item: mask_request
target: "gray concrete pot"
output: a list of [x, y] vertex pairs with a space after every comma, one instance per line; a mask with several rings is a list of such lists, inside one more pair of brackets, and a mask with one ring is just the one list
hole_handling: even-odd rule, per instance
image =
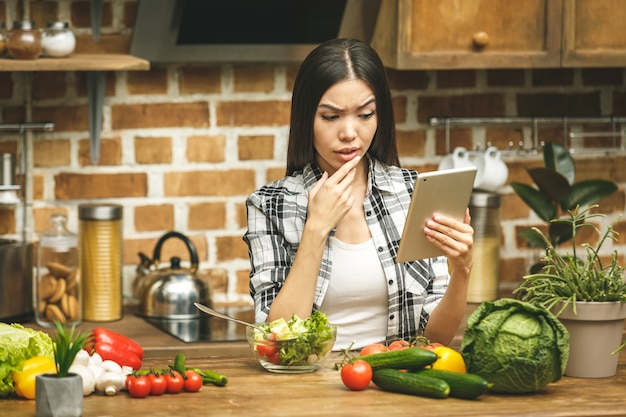
[[37, 417], [78, 417], [82, 416], [83, 406], [83, 396], [82, 377], [77, 374], [70, 373], [67, 377], [60, 378], [55, 374], [45, 374], [36, 376], [36, 393], [35, 401]]
[[[619, 302], [576, 302], [576, 312], [574, 314], [571, 303], [558, 317], [570, 334], [570, 350], [568, 362], [565, 371], [565, 375], [573, 377], [590, 378], [601, 378], [614, 376], [617, 370], [619, 353], [613, 354], [611, 353], [621, 345], [624, 331], [624, 320], [626, 316], [626, 304]], [[562, 305], [556, 305], [555, 311], [559, 311]]]

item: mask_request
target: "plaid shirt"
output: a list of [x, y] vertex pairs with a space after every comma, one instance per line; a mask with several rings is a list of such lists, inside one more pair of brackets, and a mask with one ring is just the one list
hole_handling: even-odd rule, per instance
[[[447, 259], [443, 257], [397, 264], [395, 260], [417, 175], [416, 171], [386, 165], [370, 158], [367, 195], [364, 201], [366, 220], [378, 254], [387, 282], [389, 306], [387, 339], [406, 338], [422, 333], [431, 313], [443, 296], [448, 286], [449, 278]], [[264, 186], [247, 198], [248, 229], [243, 238], [248, 245], [251, 264], [250, 283], [250, 292], [255, 304], [255, 318], [257, 322], [264, 322], [268, 315], [270, 307], [287, 277], [299, 246], [307, 216], [308, 193], [323, 173], [315, 165], [307, 165], [303, 170]], [[313, 308], [319, 309], [329, 284], [332, 266], [329, 242], [327, 241], [318, 275]]]

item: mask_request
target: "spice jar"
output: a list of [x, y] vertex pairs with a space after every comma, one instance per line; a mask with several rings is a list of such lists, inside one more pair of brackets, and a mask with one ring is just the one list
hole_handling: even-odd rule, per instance
[[7, 51], [8, 32], [7, 31], [4, 22], [0, 22], [0, 58], [4, 57]]
[[81, 322], [81, 275], [78, 266], [79, 259], [76, 234], [70, 232], [66, 227], [67, 217], [61, 214], [53, 214], [50, 218], [50, 228], [40, 236], [37, 265], [36, 306], [35, 310], [36, 320], [39, 325], [45, 327], [54, 327], [54, 321], [70, 324], [77, 324]]
[[42, 52], [42, 47], [41, 34], [38, 29], [36, 29], [34, 21], [28, 20], [23, 20], [21, 21], [15, 21], [12, 29], [9, 34], [8, 43], [8, 50], [11, 57], [18, 59], [35, 59], [39, 58]]
[[79, 231], [80, 265], [83, 277], [83, 320], [99, 322], [118, 320], [122, 318], [122, 299], [123, 295], [122, 276], [122, 206], [113, 204], [88, 204], [79, 206]]
[[50, 22], [42, 34], [42, 40], [43, 54], [48, 57], [67, 57], [74, 51], [76, 44], [76, 39], [74, 34], [70, 28], [67, 22]]

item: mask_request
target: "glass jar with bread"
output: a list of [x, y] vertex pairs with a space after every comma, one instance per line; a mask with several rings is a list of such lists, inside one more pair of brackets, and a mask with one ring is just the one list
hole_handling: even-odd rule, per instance
[[40, 235], [37, 266], [37, 275], [35, 315], [37, 323], [44, 327], [55, 327], [55, 321], [70, 325], [79, 324], [82, 320], [82, 314], [80, 276], [80, 270], [78, 266], [79, 258], [77, 242], [77, 235], [69, 231], [66, 226], [67, 218], [64, 214], [53, 214], [50, 218], [50, 229]]

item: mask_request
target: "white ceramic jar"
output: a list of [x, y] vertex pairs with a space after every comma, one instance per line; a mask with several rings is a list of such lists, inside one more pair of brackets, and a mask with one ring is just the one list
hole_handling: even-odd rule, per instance
[[48, 57], [67, 57], [74, 51], [76, 44], [76, 39], [67, 22], [51, 22], [43, 32], [42, 37], [43, 54]]

